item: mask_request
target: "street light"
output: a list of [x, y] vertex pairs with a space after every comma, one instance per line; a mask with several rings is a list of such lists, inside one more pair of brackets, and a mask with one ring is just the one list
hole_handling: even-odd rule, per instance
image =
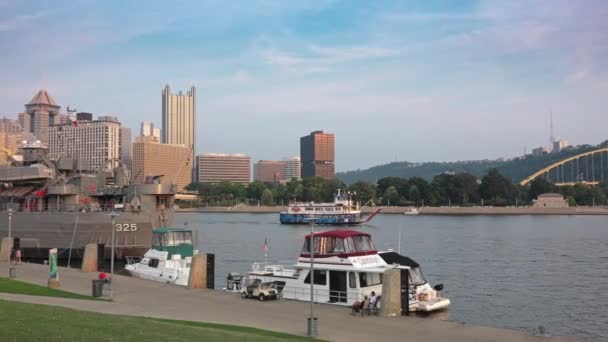
[[[12, 215], [13, 211], [10, 207], [8, 210], [8, 236], [10, 242], [11, 240], [12, 230]], [[12, 246], [12, 242], [11, 241], [11, 246]]]
[[110, 298], [113, 299], [113, 285], [114, 277], [113, 279], [114, 269], [114, 260], [115, 238], [115, 234], [116, 230], [115, 223], [115, 218], [120, 215], [115, 211], [112, 211], [112, 212], [108, 214], [111, 216], [112, 225], [111, 240], [111, 254], [110, 271], [111, 275], [110, 280]]
[[312, 215], [309, 219], [311, 224], [310, 243], [309, 242], [310, 254], [310, 317], [308, 318], [307, 333], [308, 336], [312, 337], [316, 336], [316, 323], [314, 315], [314, 223], [315, 219]]

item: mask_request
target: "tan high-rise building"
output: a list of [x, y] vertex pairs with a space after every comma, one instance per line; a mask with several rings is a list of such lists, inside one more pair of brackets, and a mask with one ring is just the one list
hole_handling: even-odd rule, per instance
[[22, 134], [21, 130], [21, 126], [18, 120], [10, 119], [6, 118], [2, 118], [0, 121], [0, 146], [4, 151], [0, 151], [0, 165], [6, 165], [9, 160], [9, 156], [15, 154], [18, 149]]
[[228, 181], [236, 183], [247, 184], [251, 181], [251, 157], [243, 154], [223, 154], [211, 153], [197, 156], [198, 168], [198, 181], [205, 183], [214, 183], [224, 181]]
[[[94, 171], [104, 167], [112, 168], [117, 167], [122, 159], [124, 152], [122, 146], [123, 133], [121, 124], [116, 117], [108, 116], [101, 116], [96, 120], [77, 121], [73, 124], [54, 125], [48, 129], [49, 139], [49, 156], [54, 159], [58, 159], [64, 157], [86, 160]], [[128, 138], [130, 141], [130, 132]]]
[[264, 182], [279, 182], [285, 180], [285, 162], [281, 161], [275, 161], [261, 160], [254, 165], [254, 180]]
[[185, 94], [181, 91], [176, 94], [172, 94], [169, 85], [166, 85], [162, 93], [162, 104], [163, 108], [162, 113], [162, 143], [169, 144], [181, 144], [193, 149], [196, 143], [195, 134], [196, 110], [196, 90], [194, 86]]
[[192, 167], [190, 157], [190, 149], [183, 145], [177, 144], [162, 144], [153, 136], [147, 137], [137, 137], [132, 146], [133, 152], [133, 168], [132, 173], [134, 183], [140, 184], [145, 183], [147, 178], [160, 176], [160, 183], [167, 184], [176, 184], [179, 191], [183, 190], [187, 185], [191, 183], [191, 173]]
[[322, 131], [315, 131], [307, 136], [301, 137], [300, 142], [301, 170], [301, 177], [321, 177], [327, 179], [331, 179], [335, 178], [335, 158], [334, 147], [335, 141], [334, 134], [329, 133], [325, 133]]
[[21, 126], [24, 132], [32, 134], [46, 146], [49, 144], [49, 127], [53, 125], [61, 124], [61, 116], [59, 113], [60, 106], [56, 104], [54, 100], [50, 96], [44, 88], [36, 94], [29, 103], [25, 105], [26, 110], [24, 113], [20, 113], [19, 118]]

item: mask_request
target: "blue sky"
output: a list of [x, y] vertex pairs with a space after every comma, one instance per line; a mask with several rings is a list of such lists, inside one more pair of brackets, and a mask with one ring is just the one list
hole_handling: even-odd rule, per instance
[[344, 171], [397, 160], [422, 161], [447, 161], [519, 156], [524, 149], [549, 144], [549, 111], [553, 112], [556, 136], [566, 138], [575, 144], [598, 143], [607, 139], [606, 95], [608, 91], [608, 2], [602, 1], [338, 1], [328, 0], [312, 1], [22, 1], [0, 0], [0, 115], [14, 118], [39, 88], [45, 87], [64, 109], [67, 105], [99, 115], [115, 115], [137, 132], [141, 121], [161, 122], [161, 90], [167, 82], [175, 90], [198, 86], [198, 152], [248, 153], [255, 159], [278, 159], [299, 154], [299, 137], [320, 128], [336, 134], [336, 169]]

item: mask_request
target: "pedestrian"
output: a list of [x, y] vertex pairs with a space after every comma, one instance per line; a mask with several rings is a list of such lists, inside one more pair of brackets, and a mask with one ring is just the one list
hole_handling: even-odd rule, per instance
[[20, 248], [17, 248], [15, 252], [15, 254], [16, 264], [20, 264], [21, 262], [21, 252]]

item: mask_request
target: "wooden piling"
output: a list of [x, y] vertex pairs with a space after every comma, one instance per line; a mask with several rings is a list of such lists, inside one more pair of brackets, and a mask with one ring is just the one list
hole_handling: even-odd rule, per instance
[[203, 289], [207, 288], [207, 254], [198, 254], [192, 257], [192, 259], [188, 284], [188, 288], [193, 289]]
[[86, 244], [81, 269], [84, 272], [98, 272], [98, 244]]
[[0, 262], [6, 262], [10, 261], [10, 254], [11, 252], [13, 239], [11, 238], [5, 237], [4, 239], [3, 237], [0, 246]]

